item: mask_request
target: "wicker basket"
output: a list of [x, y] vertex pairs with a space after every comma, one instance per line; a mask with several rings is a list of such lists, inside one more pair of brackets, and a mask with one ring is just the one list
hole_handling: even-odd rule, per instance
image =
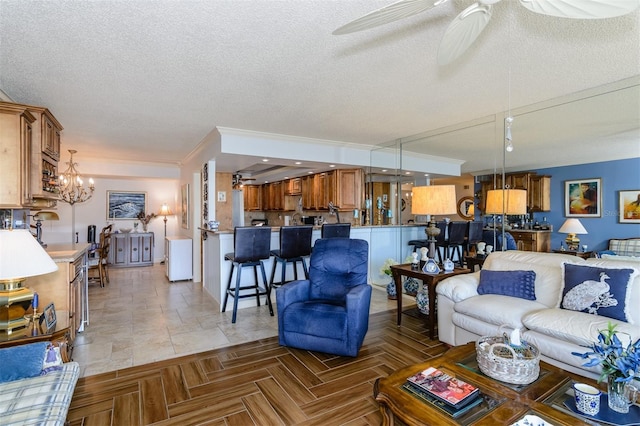
[[537, 347], [528, 343], [523, 341], [521, 347], [513, 347], [504, 343], [505, 339], [502, 337], [484, 337], [476, 342], [477, 359], [480, 370], [488, 376], [501, 381], [513, 384], [530, 384], [538, 378], [540, 369], [539, 364], [540, 353]]

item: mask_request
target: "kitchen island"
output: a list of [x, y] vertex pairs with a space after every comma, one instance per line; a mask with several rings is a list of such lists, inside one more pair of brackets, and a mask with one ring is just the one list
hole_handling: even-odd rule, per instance
[[[363, 239], [369, 243], [369, 269], [368, 280], [370, 284], [386, 285], [389, 281], [390, 277], [379, 272], [386, 259], [391, 258], [400, 263], [412, 252], [412, 247], [408, 246], [408, 241], [425, 237], [424, 231], [425, 225], [385, 225], [381, 226], [352, 226], [350, 238]], [[221, 306], [224, 298], [227, 283], [232, 263], [224, 260], [225, 254], [233, 252], [233, 230], [222, 230], [216, 231], [201, 229], [202, 233], [203, 260], [203, 287]], [[271, 242], [271, 249], [279, 249], [279, 227], [272, 227]], [[238, 308], [244, 308], [255, 306], [255, 298], [245, 298], [238, 301]], [[270, 279], [273, 263], [273, 257], [264, 261], [267, 279]], [[243, 273], [242, 278], [242, 284], [253, 283], [253, 273]], [[312, 245], [320, 237], [321, 227], [314, 227], [312, 238]], [[287, 266], [287, 279], [293, 279], [293, 272], [291, 266]], [[272, 300], [275, 304], [275, 295], [272, 294]], [[299, 275], [303, 272], [300, 268]]]

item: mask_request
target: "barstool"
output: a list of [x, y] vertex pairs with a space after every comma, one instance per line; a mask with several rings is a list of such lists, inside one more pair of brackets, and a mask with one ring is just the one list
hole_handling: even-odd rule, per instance
[[331, 224], [323, 224], [321, 230], [321, 238], [350, 238], [350, 231], [351, 223], [333, 223]]
[[[225, 260], [230, 260], [232, 264], [224, 299], [222, 312], [225, 312], [228, 298], [230, 294], [234, 299], [232, 323], [236, 322], [237, 307], [239, 298], [252, 297], [253, 293], [240, 294], [240, 290], [255, 289], [255, 294], [257, 306], [260, 306], [260, 296], [265, 294], [271, 317], [274, 314], [269, 292], [269, 285], [267, 281], [264, 265], [262, 261], [270, 257], [271, 227], [248, 227], [236, 227], [234, 230], [234, 252], [225, 254]], [[241, 275], [242, 267], [253, 266], [255, 284], [251, 285], [241, 286]], [[260, 266], [264, 286], [264, 290], [260, 290], [258, 279], [257, 266]], [[233, 272], [237, 265], [237, 269], [235, 287], [231, 287]]]
[[466, 239], [465, 246], [465, 255], [469, 257], [471, 247], [476, 245], [478, 242], [482, 241], [483, 229], [483, 222], [479, 221], [473, 221], [469, 222], [468, 235]]
[[457, 262], [462, 268], [464, 262], [463, 255], [463, 246], [465, 243], [465, 238], [467, 234], [468, 225], [468, 221], [450, 222], [449, 227], [448, 240], [443, 243], [443, 246], [445, 250], [445, 258], [453, 259], [454, 252], [457, 253]]
[[[313, 226], [288, 226], [280, 228], [280, 245], [278, 250], [273, 250], [269, 253], [275, 257], [273, 264], [269, 292], [276, 285], [282, 285], [286, 283], [286, 267], [289, 262], [293, 264], [294, 279], [298, 281], [298, 261], [302, 264], [305, 277], [308, 280], [308, 269], [304, 259], [311, 254], [311, 246]], [[281, 264], [281, 279], [279, 283], [274, 283], [274, 278], [277, 264]]]

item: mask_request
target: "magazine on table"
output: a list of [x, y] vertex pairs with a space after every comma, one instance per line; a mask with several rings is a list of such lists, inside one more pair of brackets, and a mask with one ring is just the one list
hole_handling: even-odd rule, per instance
[[473, 401], [479, 394], [479, 389], [472, 385], [432, 367], [431, 367], [408, 378], [408, 382], [427, 392], [431, 395], [456, 409], [458, 409]]
[[436, 398], [429, 393], [418, 386], [410, 382], [406, 382], [403, 386], [404, 389], [418, 398], [428, 403], [441, 411], [454, 418], [458, 418], [469, 411], [473, 408], [482, 403], [483, 399], [482, 397], [471, 398], [468, 403], [459, 408], [455, 408], [439, 399]]

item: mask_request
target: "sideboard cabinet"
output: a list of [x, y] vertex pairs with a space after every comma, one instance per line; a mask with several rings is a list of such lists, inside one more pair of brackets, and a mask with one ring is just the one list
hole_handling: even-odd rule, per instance
[[153, 265], [153, 258], [154, 236], [154, 232], [144, 232], [142, 233], [115, 233], [111, 235], [111, 246], [109, 252], [109, 265], [115, 267], [125, 267], [148, 266]]

